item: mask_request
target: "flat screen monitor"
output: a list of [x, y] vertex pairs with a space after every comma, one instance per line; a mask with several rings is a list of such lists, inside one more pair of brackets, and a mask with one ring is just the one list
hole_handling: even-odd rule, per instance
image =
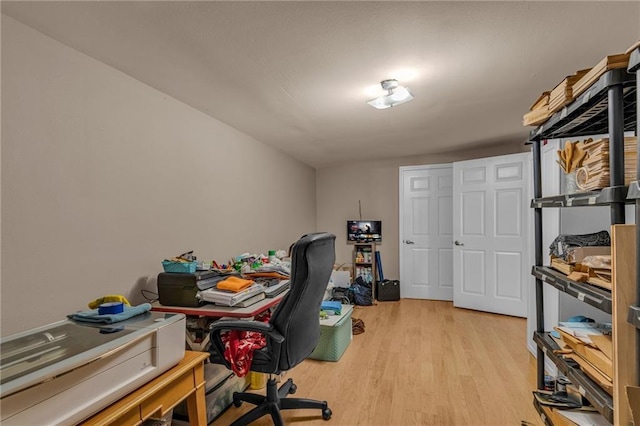
[[359, 220], [349, 220], [347, 223], [347, 242], [355, 243], [356, 242], [381, 242], [382, 238], [381, 221]]

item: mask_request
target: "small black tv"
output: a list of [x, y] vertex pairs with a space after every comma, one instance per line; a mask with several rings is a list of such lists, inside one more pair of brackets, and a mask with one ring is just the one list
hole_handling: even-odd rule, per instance
[[381, 221], [359, 220], [349, 220], [347, 223], [347, 242], [351, 243], [362, 242], [375, 242], [380, 243], [382, 240], [382, 228]]

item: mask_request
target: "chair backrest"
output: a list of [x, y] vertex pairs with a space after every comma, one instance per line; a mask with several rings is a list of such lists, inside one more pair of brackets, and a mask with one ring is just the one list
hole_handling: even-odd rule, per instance
[[315, 233], [305, 235], [294, 244], [292, 252], [290, 287], [289, 292], [278, 306], [272, 316], [270, 322], [276, 330], [284, 336], [285, 340], [280, 354], [279, 369], [284, 371], [288, 370], [309, 356], [315, 348], [318, 342], [320, 334], [319, 314], [322, 300], [329, 281], [335, 260], [335, 236], [328, 233]]

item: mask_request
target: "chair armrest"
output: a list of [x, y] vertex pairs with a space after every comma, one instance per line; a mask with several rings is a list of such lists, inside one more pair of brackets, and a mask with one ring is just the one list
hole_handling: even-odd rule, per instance
[[222, 331], [229, 330], [251, 331], [263, 333], [263, 334], [277, 343], [281, 343], [284, 341], [284, 337], [280, 333], [273, 329], [272, 325], [268, 323], [257, 321], [233, 320], [218, 320], [211, 324], [210, 331], [212, 335], [219, 335]]
[[224, 345], [221, 336], [221, 332], [229, 330], [252, 331], [263, 333], [267, 339], [267, 344], [278, 354], [280, 346], [284, 341], [284, 336], [273, 328], [271, 324], [258, 321], [234, 320], [218, 320], [211, 324], [210, 329], [210, 342], [209, 353], [211, 354], [210, 361], [214, 363], [223, 364], [231, 370], [231, 366], [224, 356]]

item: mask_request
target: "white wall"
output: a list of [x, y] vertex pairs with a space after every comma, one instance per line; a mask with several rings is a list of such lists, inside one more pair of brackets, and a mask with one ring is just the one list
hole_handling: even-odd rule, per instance
[[302, 234], [316, 230], [316, 177], [313, 169], [108, 66], [63, 45], [10, 18], [2, 16], [2, 216], [2, 268], [1, 333], [5, 335], [64, 318], [66, 314], [85, 308], [89, 301], [106, 294], [122, 294], [139, 304], [141, 288], [155, 290], [155, 281], [162, 259], [193, 249], [200, 258], [224, 261], [243, 252], [265, 252], [270, 249], [286, 248]]

